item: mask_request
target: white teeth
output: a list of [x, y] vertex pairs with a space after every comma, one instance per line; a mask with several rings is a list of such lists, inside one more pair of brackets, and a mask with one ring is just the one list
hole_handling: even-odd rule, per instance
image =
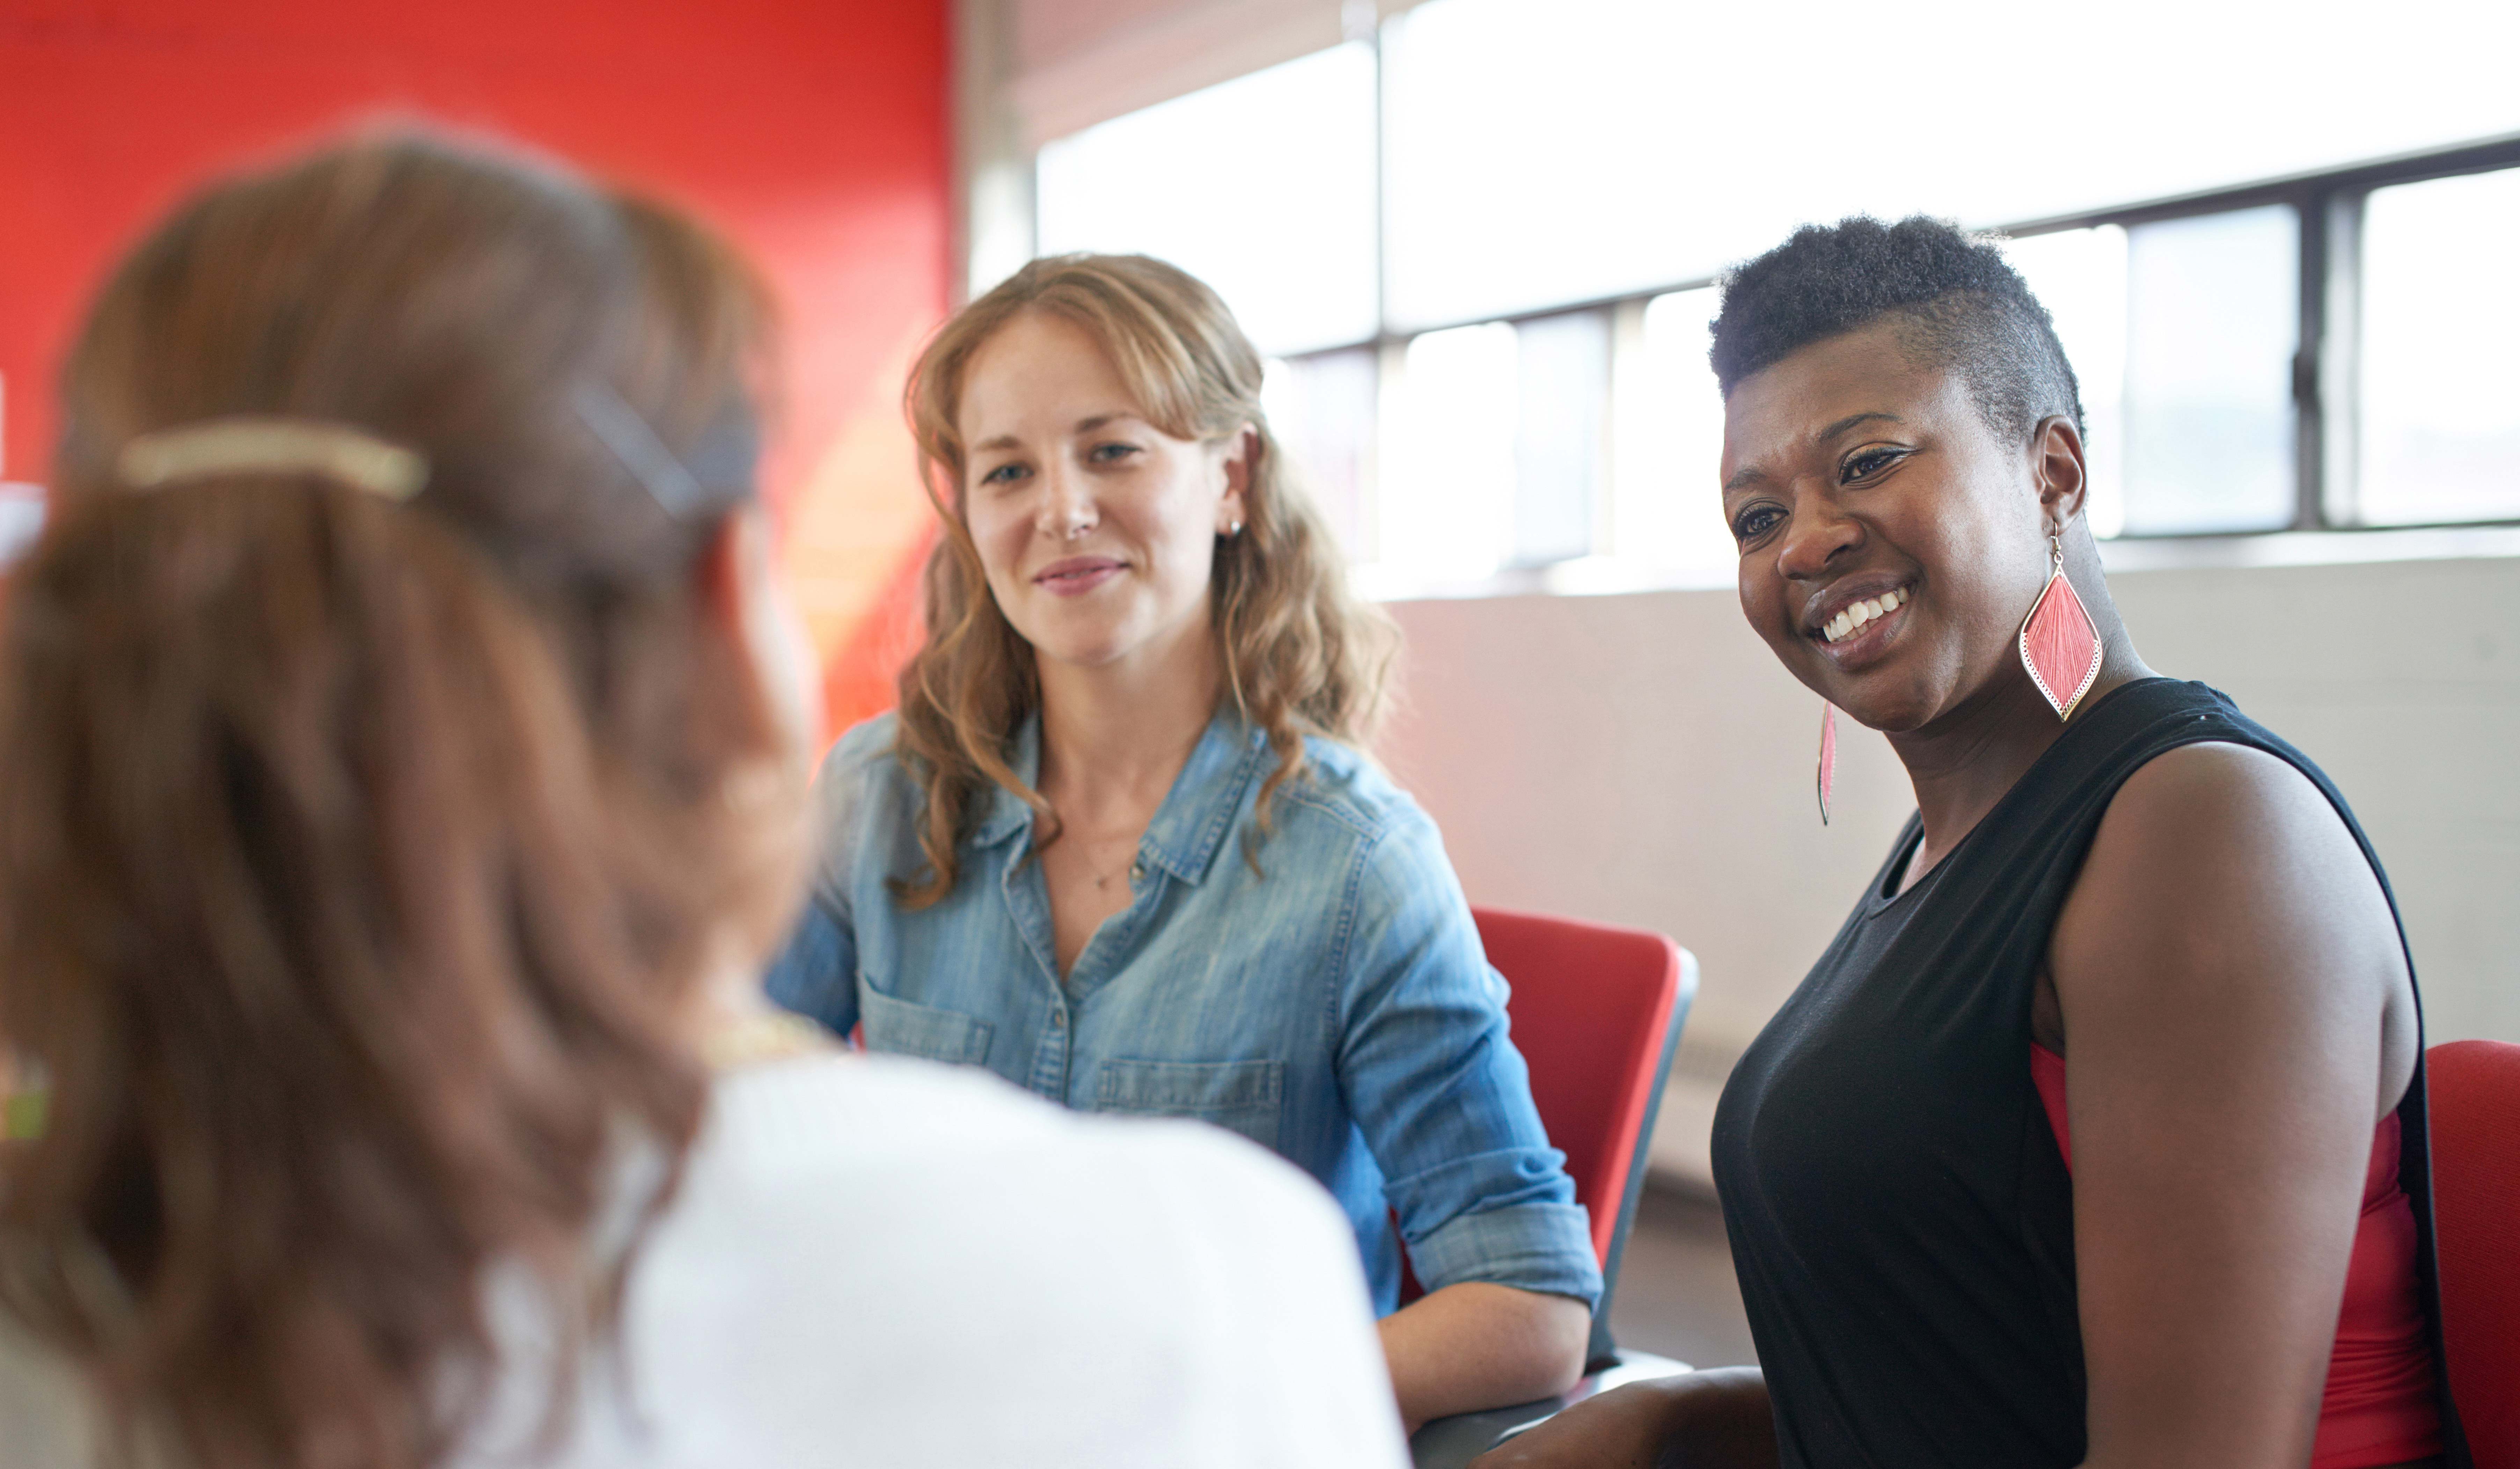
[[1874, 598], [1866, 599], [1843, 609], [1825, 623], [1822, 629], [1823, 641], [1834, 643], [1909, 601], [1909, 594], [1903, 587]]

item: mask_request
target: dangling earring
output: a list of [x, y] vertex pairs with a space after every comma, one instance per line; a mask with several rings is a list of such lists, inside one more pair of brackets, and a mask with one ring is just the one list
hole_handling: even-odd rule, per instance
[[1824, 701], [1818, 768], [1817, 785], [1821, 817], [1825, 827], [1829, 822], [1830, 805], [1836, 757], [1836, 734], [1835, 712], [1833, 705]]
[[2102, 664], [2103, 652], [2100, 636], [2064, 571], [2059, 528], [2051, 528], [2051, 577], [2021, 627], [2018, 637], [2019, 656], [2032, 680], [2061, 719], [2066, 719], [2095, 681]]

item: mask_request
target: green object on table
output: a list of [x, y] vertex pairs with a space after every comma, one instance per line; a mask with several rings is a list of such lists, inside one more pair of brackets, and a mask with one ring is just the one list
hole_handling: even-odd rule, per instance
[[39, 1137], [43, 1134], [48, 1097], [45, 1091], [29, 1091], [9, 1096], [0, 1105], [0, 1140], [26, 1140]]

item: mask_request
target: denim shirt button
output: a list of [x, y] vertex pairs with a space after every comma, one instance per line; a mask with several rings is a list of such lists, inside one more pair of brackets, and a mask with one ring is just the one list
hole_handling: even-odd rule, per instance
[[1132, 862], [1130, 870], [1130, 876], [1133, 883], [1143, 881], [1145, 877], [1145, 864], [1142, 860]]
[[1056, 1031], [1063, 1028], [1065, 1019], [1063, 1011], [1054, 1010], [1050, 1019], [1050, 1027]]

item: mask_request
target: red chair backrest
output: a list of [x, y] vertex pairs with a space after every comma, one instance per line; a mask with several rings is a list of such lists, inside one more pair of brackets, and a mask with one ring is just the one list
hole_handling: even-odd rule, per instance
[[1552, 1144], [1563, 1152], [1578, 1200], [1590, 1210], [1596, 1255], [1606, 1269], [1632, 1209], [1631, 1186], [1642, 1181], [1642, 1151], [1684, 1005], [1685, 953], [1671, 939], [1655, 933], [1486, 908], [1472, 909], [1490, 962], [1511, 985], [1508, 1006], [1513, 1040], [1528, 1063], [1535, 1103]]
[[[1605, 1325], [1621, 1255], [1641, 1196], [1651, 1125], [1695, 984], [1695, 960], [1670, 939], [1656, 933], [1487, 908], [1472, 908], [1489, 962], [1508, 981], [1511, 1037], [1528, 1064], [1533, 1099], [1551, 1142], [1566, 1155], [1566, 1170], [1591, 1217], [1592, 1240], [1604, 1277], [1589, 1359], [1605, 1364], [1614, 1348]], [[1405, 1306], [1422, 1293], [1404, 1252], [1399, 1302]]]
[[2427, 1052], [2432, 1169], [2447, 1368], [2475, 1462], [2480, 1466], [2520, 1466], [2520, 1046], [2482, 1039], [2440, 1044]]

